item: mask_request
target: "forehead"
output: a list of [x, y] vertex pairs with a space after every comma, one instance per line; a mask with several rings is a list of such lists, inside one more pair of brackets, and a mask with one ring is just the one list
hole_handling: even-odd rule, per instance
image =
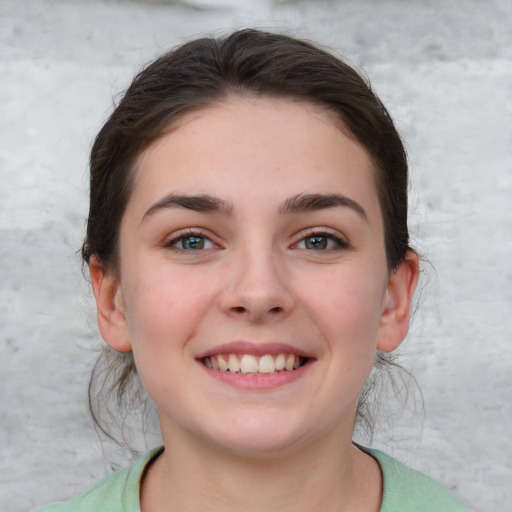
[[169, 131], [141, 155], [137, 163], [132, 196], [146, 196], [147, 201], [156, 201], [159, 195], [175, 191], [211, 194], [218, 196], [235, 196], [226, 198], [235, 201], [242, 194], [247, 197], [257, 195], [268, 200], [278, 188], [289, 195], [311, 192], [327, 193], [340, 187], [350, 189], [354, 195], [363, 195], [375, 190], [373, 166], [366, 150], [347, 133], [337, 115], [321, 107], [305, 102], [271, 98], [232, 97], [225, 101], [196, 110], [185, 115], [172, 125]]

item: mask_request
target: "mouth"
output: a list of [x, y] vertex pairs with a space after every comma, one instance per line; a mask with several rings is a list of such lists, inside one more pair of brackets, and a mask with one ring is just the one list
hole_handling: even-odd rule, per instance
[[264, 354], [260, 356], [251, 354], [227, 353], [206, 356], [200, 360], [206, 367], [220, 372], [235, 373], [241, 375], [266, 375], [284, 372], [293, 372], [306, 364], [309, 358], [290, 353]]

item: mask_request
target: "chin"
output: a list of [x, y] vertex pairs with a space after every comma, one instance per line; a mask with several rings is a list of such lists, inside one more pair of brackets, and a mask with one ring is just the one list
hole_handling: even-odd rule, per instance
[[274, 455], [278, 455], [298, 449], [305, 443], [310, 436], [305, 436], [304, 425], [300, 428], [289, 421], [284, 421], [282, 417], [270, 418], [268, 414], [263, 418], [258, 418], [255, 413], [244, 419], [242, 414], [232, 423], [228, 426], [220, 424], [217, 432], [208, 432], [209, 443], [215, 445], [223, 451], [247, 457], [270, 457]]
[[281, 456], [285, 453], [293, 451], [295, 447], [299, 447], [300, 443], [298, 439], [282, 436], [276, 438], [275, 436], [262, 436], [260, 432], [256, 438], [256, 434], [251, 436], [243, 437], [239, 436], [235, 439], [233, 439], [228, 442], [218, 443], [227, 452], [233, 455], [250, 458], [270, 458], [274, 456]]

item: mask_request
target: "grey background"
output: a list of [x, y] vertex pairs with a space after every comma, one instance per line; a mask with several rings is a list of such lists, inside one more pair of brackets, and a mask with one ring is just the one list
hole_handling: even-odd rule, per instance
[[[220, 34], [240, 27], [257, 26], [315, 40], [341, 53], [366, 73], [390, 110], [406, 142], [411, 162], [411, 224], [414, 244], [430, 263], [424, 266], [423, 288], [411, 332], [401, 351], [403, 361], [415, 374], [425, 400], [425, 420], [408, 412], [400, 419], [383, 420], [373, 444], [441, 481], [476, 511], [512, 511], [512, 403], [511, 398], [512, 328], [512, 3], [508, 0], [419, 0], [305, 1], [195, 0], [168, 3], [60, 0], [0, 0], [0, 326], [0, 512], [22, 512], [49, 501], [69, 497], [108, 474], [112, 466], [128, 464], [129, 456], [112, 446], [98, 443], [85, 404], [88, 373], [99, 345], [91, 299], [77, 256], [87, 209], [87, 153], [92, 139], [111, 109], [112, 97], [121, 92], [142, 64], [172, 46], [204, 33]], [[159, 441], [149, 436], [148, 446]]]

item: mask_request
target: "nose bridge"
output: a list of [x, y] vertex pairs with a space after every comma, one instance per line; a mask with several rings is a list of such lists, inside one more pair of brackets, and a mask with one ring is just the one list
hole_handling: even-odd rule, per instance
[[224, 307], [230, 313], [253, 320], [262, 320], [268, 317], [272, 318], [285, 316], [290, 310], [293, 304], [292, 295], [287, 283], [284, 265], [271, 240], [253, 240], [243, 244], [234, 252], [229, 271], [229, 278], [225, 295]]

